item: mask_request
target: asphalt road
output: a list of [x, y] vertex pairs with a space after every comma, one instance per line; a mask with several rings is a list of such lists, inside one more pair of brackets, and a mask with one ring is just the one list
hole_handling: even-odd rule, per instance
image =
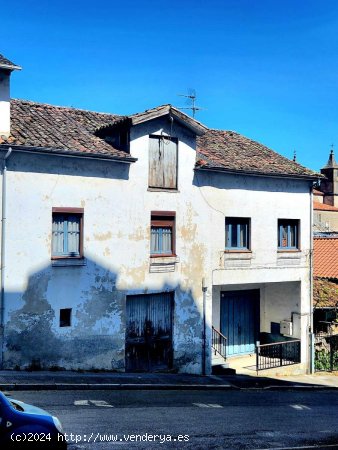
[[103, 450], [119, 448], [132, 449], [235, 449], [319, 448], [323, 449], [338, 448], [338, 391], [266, 391], [262, 390], [222, 391], [90, 391], [55, 391], [15, 392], [9, 393], [12, 397], [43, 408], [59, 417], [64, 427], [69, 444], [69, 450]]

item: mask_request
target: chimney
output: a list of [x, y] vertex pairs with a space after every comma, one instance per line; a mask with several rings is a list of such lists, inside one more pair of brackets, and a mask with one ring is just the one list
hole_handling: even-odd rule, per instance
[[14, 64], [6, 58], [0, 54], [0, 138], [7, 138], [10, 134], [10, 75], [13, 70], [21, 70], [21, 67]]

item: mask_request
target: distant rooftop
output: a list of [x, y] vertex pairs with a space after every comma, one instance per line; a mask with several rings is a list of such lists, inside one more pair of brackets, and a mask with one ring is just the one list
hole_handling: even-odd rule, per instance
[[330, 211], [337, 212], [338, 214], [338, 208], [330, 205], [314, 201], [313, 204], [313, 209], [315, 210]]
[[2, 55], [0, 53], [0, 68], [11, 70], [21, 70], [21, 67], [13, 63]]
[[314, 237], [314, 276], [318, 277], [327, 278], [331, 278], [338, 279], [338, 236], [336, 237]]

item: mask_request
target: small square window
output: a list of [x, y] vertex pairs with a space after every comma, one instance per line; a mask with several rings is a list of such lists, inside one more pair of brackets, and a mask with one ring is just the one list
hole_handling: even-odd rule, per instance
[[82, 257], [83, 227], [83, 208], [53, 208], [52, 219], [52, 258], [78, 258]]
[[250, 218], [225, 218], [225, 249], [244, 250], [249, 250], [250, 248], [249, 236], [250, 230]]
[[62, 327], [66, 327], [71, 326], [71, 317], [72, 309], [70, 308], [66, 308], [64, 309], [60, 309], [60, 315], [59, 326]]
[[278, 250], [295, 250], [299, 248], [299, 220], [289, 219], [278, 219]]
[[150, 250], [151, 256], [175, 256], [175, 212], [152, 212], [151, 217], [151, 248]]

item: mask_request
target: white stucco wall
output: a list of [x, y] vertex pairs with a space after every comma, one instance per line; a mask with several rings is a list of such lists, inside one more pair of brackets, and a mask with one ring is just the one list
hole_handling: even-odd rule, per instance
[[0, 136], [4, 135], [4, 136], [8, 137], [10, 130], [10, 81], [9, 83], [10, 77], [10, 72], [6, 70], [0, 70]]
[[[266, 302], [260, 330], [265, 331], [273, 318], [286, 315], [294, 308], [306, 313], [309, 307], [308, 270], [309, 266], [310, 214], [309, 186], [307, 182], [238, 175], [194, 172], [195, 154], [195, 139], [191, 133], [175, 123], [173, 129], [165, 118], [138, 125], [131, 130], [130, 154], [139, 160], [131, 166], [109, 162], [51, 156], [13, 153], [8, 162], [5, 310], [7, 340], [11, 343], [5, 355], [8, 366], [29, 364], [38, 347], [42, 361], [68, 368], [89, 368], [124, 369], [125, 324], [125, 295], [170, 291], [175, 293], [173, 341], [175, 367], [184, 372], [200, 373], [202, 349], [202, 277], [208, 286], [206, 315], [208, 338], [213, 321], [217, 326], [219, 290], [244, 289], [257, 285], [262, 291], [261, 303]], [[51, 228], [53, 207], [84, 207], [84, 252], [86, 265], [74, 267], [53, 267], [51, 263]], [[164, 132], [179, 138], [178, 190], [174, 192], [148, 191], [148, 135]], [[176, 261], [171, 272], [152, 272], [150, 255], [150, 214], [154, 211], [176, 211]], [[251, 255], [224, 254], [225, 229], [224, 225], [225, 217], [251, 217]], [[301, 226], [301, 252], [281, 256], [277, 252], [277, 218], [299, 219]], [[59, 308], [74, 308], [72, 327], [59, 328]], [[206, 369], [210, 372], [210, 358]]]
[[[131, 155], [138, 158], [138, 162], [131, 166], [109, 162], [78, 160], [67, 158], [13, 153], [8, 163], [7, 184], [8, 188], [7, 207], [5, 318], [10, 325], [7, 330], [15, 348], [21, 340], [24, 327], [22, 314], [35, 309], [39, 317], [30, 314], [29, 325], [32, 329], [35, 318], [41, 333], [30, 334], [26, 347], [40, 346], [41, 337], [49, 348], [56, 347], [48, 357], [55, 365], [68, 367], [123, 369], [125, 336], [125, 295], [169, 291], [175, 291], [173, 340], [174, 352], [174, 365], [183, 371], [200, 373], [202, 348], [202, 279], [207, 262], [206, 228], [207, 218], [202, 214], [201, 198], [194, 196], [192, 182], [195, 157], [194, 137], [177, 125], [174, 132], [179, 139], [179, 192], [148, 192], [148, 133], [155, 134], [168, 127], [169, 121], [161, 120], [136, 127], [131, 134]], [[75, 267], [53, 267], [51, 263], [51, 224], [53, 207], [79, 207], [84, 209], [84, 252], [86, 265]], [[173, 272], [150, 273], [150, 217], [153, 210], [176, 211], [176, 261]], [[8, 364], [28, 362], [34, 352], [24, 348], [21, 353], [14, 350], [7, 352]], [[59, 328], [59, 308], [74, 308], [72, 327]], [[43, 315], [51, 324], [47, 331], [42, 329], [40, 320]], [[79, 349], [70, 348], [70, 340], [78, 342]], [[84, 345], [90, 346], [90, 351], [85, 355]]]

